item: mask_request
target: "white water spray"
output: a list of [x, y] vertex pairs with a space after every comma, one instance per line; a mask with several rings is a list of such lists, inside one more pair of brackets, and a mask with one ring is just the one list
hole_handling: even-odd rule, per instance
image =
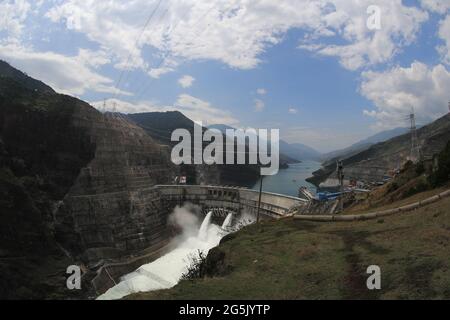
[[233, 216], [233, 214], [231, 213], [229, 213], [223, 223], [221, 228], [224, 230], [227, 230], [227, 228], [231, 227]]
[[[172, 251], [151, 263], [142, 266], [135, 271], [122, 277], [121, 282], [107, 291], [106, 293], [98, 297], [99, 300], [108, 300], [119, 299], [130, 294], [140, 292], [146, 292], [164, 289], [168, 289], [176, 285], [187, 271], [192, 259], [198, 258], [199, 251], [206, 255], [210, 249], [219, 245], [220, 241], [228, 232], [216, 225], [211, 223], [212, 216], [212, 212], [209, 212], [198, 229], [197, 217], [185, 209], [177, 207], [169, 219], [169, 221], [175, 222], [178, 226], [183, 228], [183, 232], [181, 236], [176, 239], [178, 246]], [[222, 227], [230, 228], [233, 216], [230, 213], [225, 220]], [[242, 220], [241, 226], [247, 224], [246, 220]]]
[[211, 216], [212, 218], [212, 213], [210, 210], [206, 216], [201, 225], [198, 236], [200, 240], [205, 241], [207, 240], [208, 234], [208, 227], [210, 226]]

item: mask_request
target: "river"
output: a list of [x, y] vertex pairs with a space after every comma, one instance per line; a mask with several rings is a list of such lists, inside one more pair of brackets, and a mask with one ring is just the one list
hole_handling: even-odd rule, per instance
[[[319, 162], [311, 161], [304, 161], [297, 164], [290, 164], [288, 169], [280, 169], [277, 175], [264, 177], [263, 186], [263, 191], [291, 196], [298, 197], [298, 191], [299, 187], [303, 186], [315, 193], [316, 191], [316, 187], [305, 180], [310, 177], [311, 177], [313, 172], [320, 169], [321, 165]], [[259, 180], [253, 187], [254, 190], [259, 190], [260, 184]]]

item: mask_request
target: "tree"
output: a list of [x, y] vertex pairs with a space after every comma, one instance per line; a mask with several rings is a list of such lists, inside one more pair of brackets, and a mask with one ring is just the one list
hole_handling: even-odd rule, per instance
[[447, 183], [450, 179], [450, 140], [447, 144], [445, 149], [439, 154], [438, 161], [438, 170], [431, 175], [430, 177], [430, 181], [433, 186], [439, 186]]

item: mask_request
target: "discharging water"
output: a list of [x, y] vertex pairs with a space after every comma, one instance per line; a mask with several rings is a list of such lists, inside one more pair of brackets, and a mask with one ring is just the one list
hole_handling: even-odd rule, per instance
[[[119, 299], [130, 294], [140, 292], [146, 292], [170, 288], [176, 285], [181, 279], [194, 259], [198, 258], [199, 254], [199, 250], [206, 255], [209, 250], [217, 246], [222, 238], [229, 232], [230, 227], [232, 227], [233, 215], [229, 214], [221, 227], [211, 223], [212, 213], [208, 212], [201, 225], [194, 233], [190, 230], [187, 234], [194, 234], [185, 237], [175, 249], [151, 263], [142, 266], [135, 271], [123, 277], [121, 282], [107, 291], [106, 293], [98, 297], [99, 300], [108, 300]], [[242, 226], [249, 223], [248, 217], [245, 219], [241, 219], [235, 226]]]
[[225, 230], [227, 230], [230, 226], [231, 228], [232, 223], [233, 215], [232, 213], [229, 213], [224, 221], [222, 225], [222, 229]]

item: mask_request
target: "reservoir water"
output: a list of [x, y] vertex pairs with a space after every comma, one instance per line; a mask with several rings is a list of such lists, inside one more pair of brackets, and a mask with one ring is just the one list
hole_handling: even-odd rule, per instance
[[[264, 177], [263, 186], [263, 191], [297, 197], [299, 188], [303, 186], [307, 188], [314, 193], [316, 192], [316, 187], [305, 180], [310, 177], [311, 177], [313, 172], [321, 168], [321, 164], [319, 162], [311, 161], [304, 161], [297, 164], [290, 164], [288, 169], [280, 169], [277, 175]], [[259, 181], [251, 188], [259, 191], [260, 181]]]

